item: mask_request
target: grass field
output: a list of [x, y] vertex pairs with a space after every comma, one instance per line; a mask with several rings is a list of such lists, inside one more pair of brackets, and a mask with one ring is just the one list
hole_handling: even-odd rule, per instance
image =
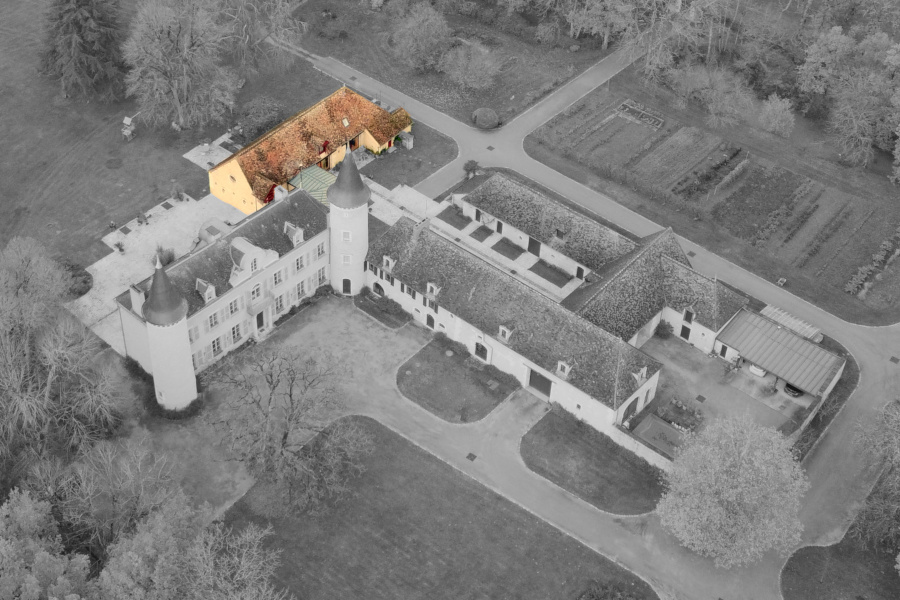
[[473, 422], [482, 419], [514, 391], [520, 387], [513, 377], [499, 371], [494, 367], [477, 362], [461, 345], [439, 336], [433, 340], [398, 369], [397, 382], [399, 389], [405, 396], [444, 420], [457, 423]]
[[[844, 286], [859, 267], [868, 264], [881, 243], [900, 225], [899, 191], [888, 183], [882, 172], [846, 168], [837, 164], [837, 154], [822, 130], [801, 118], [790, 141], [756, 130], [753, 122], [730, 128], [710, 129], [700, 106], [679, 107], [667, 89], [642, 83], [633, 66], [595, 90], [527, 137], [524, 145], [529, 154], [575, 180], [604, 193], [633, 210], [769, 280], [785, 277], [792, 292], [846, 319], [864, 324], [887, 324], [900, 318], [900, 276], [892, 270], [876, 281], [862, 298], [845, 293]], [[735, 161], [750, 157], [751, 167], [734, 185], [717, 193], [696, 193], [680, 197], [672, 194], [672, 186], [682, 178], [701, 172], [722, 157], [719, 141], [741, 151]], [[590, 136], [598, 151], [589, 150], [587, 141], [573, 147], [574, 137], [604, 121], [627, 98], [662, 114], [665, 125], [656, 132], [646, 126], [646, 137], [639, 139], [633, 129], [642, 125], [605, 125]], [[776, 213], [776, 208], [792, 206], [787, 214]]]
[[[535, 600], [576, 598], [592, 579], [619, 584], [640, 600], [658, 598], [646, 583], [375, 422], [366, 419], [366, 426], [375, 439], [375, 452], [366, 458], [366, 472], [352, 483], [354, 495], [338, 503], [322, 517], [273, 520], [272, 547], [282, 550], [277, 582], [303, 599], [342, 598], [365, 598], [370, 600], [487, 598]], [[253, 516], [241, 501], [226, 514], [226, 523], [239, 528], [251, 521], [267, 524]]]
[[[497, 16], [491, 26], [482, 18], [474, 18], [456, 14], [445, 15], [455, 36], [486, 48], [503, 67], [493, 88], [479, 91], [465, 90], [439, 73], [418, 73], [398, 60], [391, 51], [389, 40], [392, 27], [400, 17], [392, 16], [388, 0], [381, 11], [373, 12], [357, 1], [309, 0], [297, 13], [311, 24], [310, 33], [302, 45], [315, 54], [334, 57], [407, 94], [464, 122], [469, 122], [472, 112], [479, 107], [492, 107], [505, 121], [536, 101], [536, 91], [561, 78], [568, 78], [597, 62], [604, 53], [594, 49], [583, 49], [576, 53], [539, 46], [534, 40], [535, 27], [530, 25], [518, 14], [506, 15], [504, 9], [487, 2], [478, 2], [480, 11], [490, 11]], [[520, 34], [514, 35], [504, 31], [503, 22], [515, 21]], [[323, 9], [328, 9], [336, 18], [322, 17]]]
[[634, 515], [653, 511], [662, 493], [661, 472], [640, 458], [615, 443], [608, 437], [579, 421], [573, 416], [561, 410], [555, 410], [548, 413], [523, 437], [520, 448], [523, 459], [530, 469], [602, 510], [619, 515]]
[[896, 600], [900, 587], [900, 577], [894, 567], [896, 555], [860, 549], [853, 541], [846, 538], [836, 545], [823, 547], [805, 547], [793, 554], [784, 567], [781, 577], [781, 589], [784, 600]]

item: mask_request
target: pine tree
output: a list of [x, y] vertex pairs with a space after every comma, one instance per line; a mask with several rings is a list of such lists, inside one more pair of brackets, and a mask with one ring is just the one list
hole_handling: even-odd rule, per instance
[[44, 74], [59, 80], [63, 91], [66, 95], [91, 97], [96, 96], [108, 102], [122, 96], [123, 90], [124, 65], [121, 54], [123, 34], [118, 0], [51, 0], [45, 23], [45, 40], [41, 58], [41, 69]]

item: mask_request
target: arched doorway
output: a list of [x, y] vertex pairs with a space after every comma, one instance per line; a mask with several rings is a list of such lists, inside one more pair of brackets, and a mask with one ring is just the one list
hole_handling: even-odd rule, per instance
[[373, 284], [373, 291], [380, 296], [384, 296], [384, 290], [382, 286], [378, 283]]

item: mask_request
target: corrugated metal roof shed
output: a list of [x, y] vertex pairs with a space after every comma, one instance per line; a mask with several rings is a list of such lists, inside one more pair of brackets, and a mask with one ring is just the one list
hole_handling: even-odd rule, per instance
[[788, 313], [782, 309], [771, 305], [767, 305], [759, 312], [764, 316], [794, 331], [799, 335], [805, 338], [816, 342], [820, 342], [823, 336], [818, 328]]
[[823, 393], [845, 361], [836, 355], [801, 337], [789, 329], [759, 314], [742, 309], [717, 337], [720, 342], [738, 351], [742, 357], [785, 380], [806, 392], [817, 396]]

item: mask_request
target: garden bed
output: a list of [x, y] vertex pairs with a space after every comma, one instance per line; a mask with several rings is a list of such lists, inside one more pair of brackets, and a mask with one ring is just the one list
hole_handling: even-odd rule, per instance
[[543, 600], [547, 598], [575, 598], [593, 579], [623, 587], [636, 600], [659, 599], [646, 582], [374, 421], [360, 418], [360, 422], [372, 437], [374, 452], [363, 459], [365, 469], [361, 476], [349, 482], [351, 493], [329, 507], [324, 516], [267, 520], [254, 516], [243, 499], [226, 512], [225, 523], [239, 531], [249, 523], [274, 527], [268, 546], [281, 551], [281, 565], [276, 572], [275, 583], [300, 598], [365, 598], [369, 600], [489, 598], [514, 598], [524, 600]]
[[549, 412], [523, 437], [520, 447], [522, 457], [529, 469], [604, 511], [622, 515], [642, 514], [653, 510], [662, 494], [661, 471], [562, 409], [556, 408]]
[[407, 323], [411, 320], [411, 316], [400, 307], [399, 303], [383, 297], [379, 297], [370, 292], [368, 288], [364, 288], [362, 292], [354, 297], [354, 303], [356, 307], [377, 320], [390, 329], [398, 329]]
[[437, 334], [434, 339], [398, 369], [397, 383], [400, 390], [407, 398], [446, 421], [454, 423], [464, 423], [477, 421], [483, 418], [520, 386], [514, 377], [486, 364], [471, 356], [464, 345], [450, 341], [444, 334]]
[[436, 216], [440, 219], [451, 225], [455, 228], [461, 230], [468, 226], [472, 221], [470, 218], [465, 216], [460, 208], [453, 205], [449, 205]]
[[681, 178], [683, 174], [699, 163], [716, 148], [722, 144], [722, 139], [692, 127], [682, 127], [646, 156], [630, 168], [637, 175], [651, 180], [664, 189], [669, 187]]
[[505, 238], [502, 238], [491, 247], [494, 251], [511, 260], [514, 261], [526, 251], [520, 247]]

